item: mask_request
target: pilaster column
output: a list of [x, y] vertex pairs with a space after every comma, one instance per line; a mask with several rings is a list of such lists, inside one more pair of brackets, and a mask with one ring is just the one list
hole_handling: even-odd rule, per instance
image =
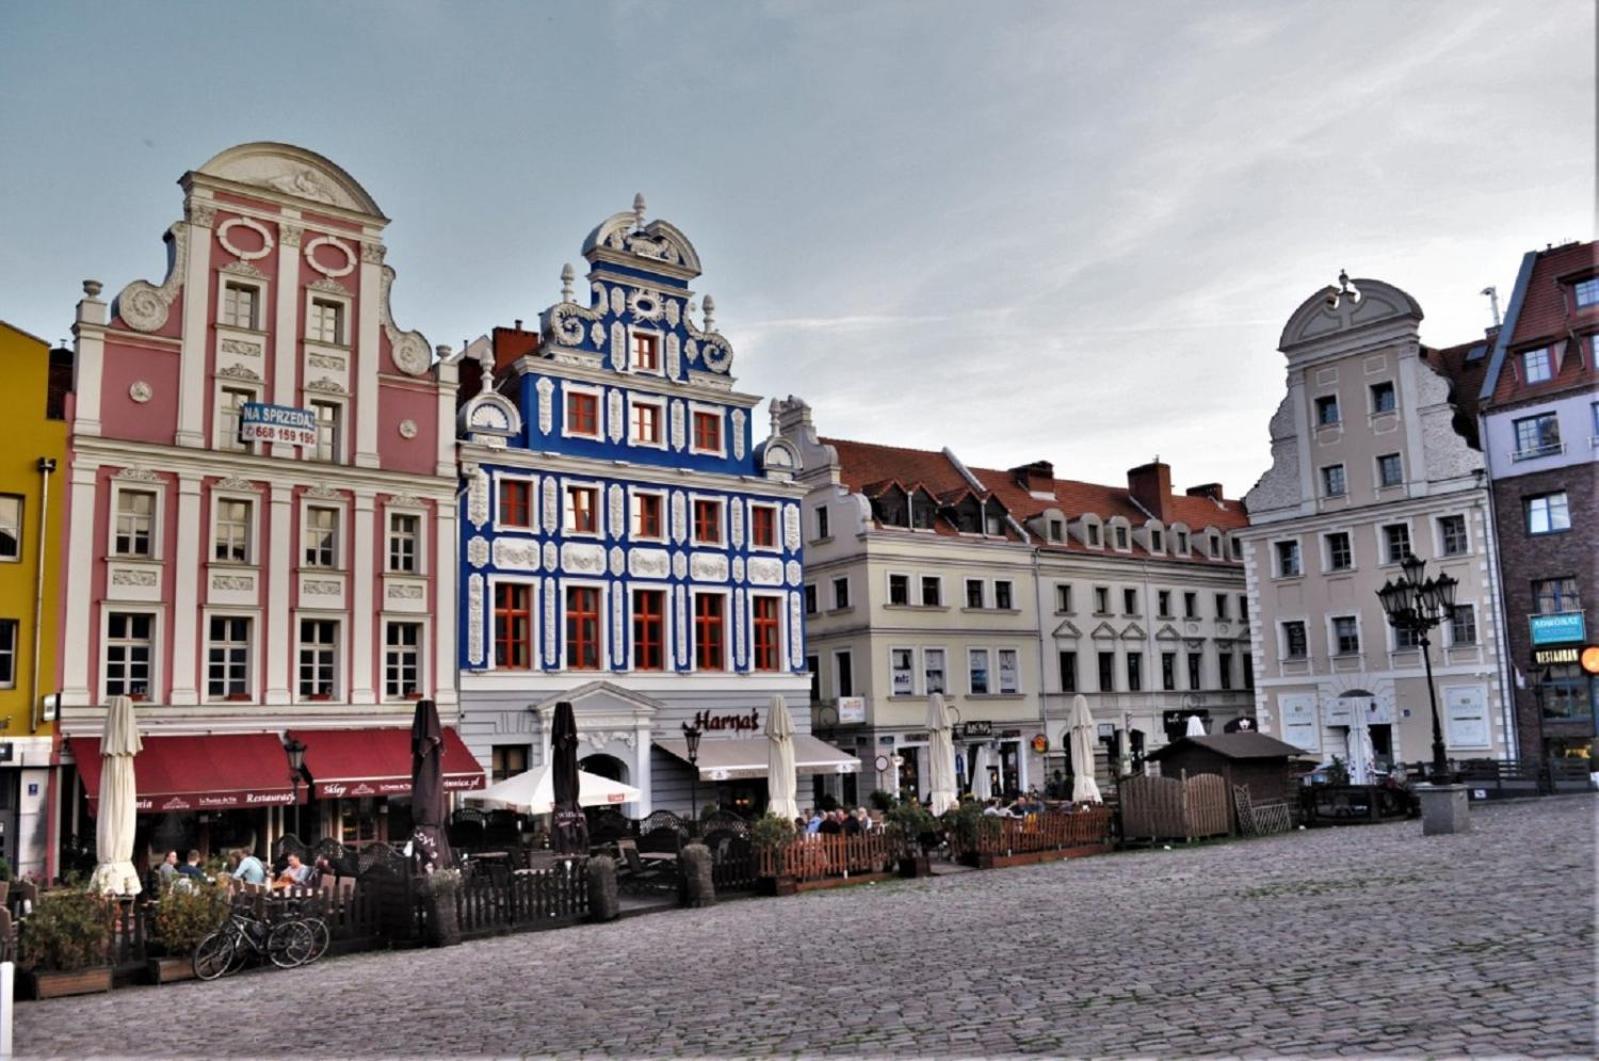
[[197, 473], [183, 471], [178, 478], [177, 516], [171, 629], [173, 641], [170, 703], [174, 705], [193, 705], [199, 702], [197, 670], [203, 633], [199, 628], [199, 586], [206, 573], [202, 558], [201, 476]]
[[70, 470], [67, 545], [63, 573], [65, 593], [61, 649], [63, 706], [89, 706], [93, 701], [90, 680], [91, 623], [93, 616], [92, 584], [95, 562], [94, 533], [96, 510], [96, 465], [79, 457], [74, 460]]
[[[300, 248], [303, 230], [299, 225], [284, 221], [279, 224], [277, 267], [275, 282], [276, 306], [273, 340], [273, 362], [269, 402], [289, 406], [297, 406], [296, 382], [299, 359], [298, 330], [297, 326], [300, 301]], [[274, 442], [270, 444], [270, 456], [291, 460], [300, 454], [299, 448], [285, 442]]]
[[215, 215], [212, 209], [190, 210], [191, 221], [183, 228], [182, 238], [189, 242], [183, 290], [182, 347], [180, 358], [178, 417], [175, 439], [177, 446], [205, 449], [204, 416], [207, 405], [207, 383], [205, 369], [211, 331], [208, 326], [210, 311], [210, 258], [212, 237], [211, 220]]
[[380, 304], [383, 297], [381, 254], [379, 250], [368, 251], [364, 246], [360, 268], [358, 338], [354, 352], [355, 360], [351, 377], [355, 394], [356, 436], [355, 465], [375, 468], [380, 465], [378, 446], [378, 406], [380, 347]]
[[369, 488], [360, 488], [354, 494], [351, 546], [348, 553], [351, 569], [350, 587], [351, 627], [351, 704], [375, 704], [377, 700], [373, 678], [377, 660], [374, 636], [374, 625], [377, 602], [375, 596], [374, 557], [380, 554], [375, 535], [375, 495]]
[[101, 434], [101, 400], [104, 342], [104, 328], [108, 321], [108, 306], [99, 297], [102, 287], [99, 281], [87, 280], [82, 284], [85, 296], [78, 304], [76, 322], [73, 328], [75, 345], [73, 390], [75, 395], [73, 433], [84, 436], [97, 436]]
[[434, 576], [434, 600], [432, 633], [434, 641], [435, 657], [433, 680], [436, 702], [441, 706], [458, 702], [456, 687], [459, 666], [456, 654], [457, 626], [456, 509], [452, 498], [435, 501]]
[[292, 537], [293, 487], [285, 484], [273, 484], [268, 487], [270, 493], [266, 517], [268, 529], [268, 547], [265, 572], [266, 584], [265, 636], [266, 654], [266, 677], [265, 702], [269, 705], [286, 705], [291, 703], [294, 684], [293, 566], [294, 544]]

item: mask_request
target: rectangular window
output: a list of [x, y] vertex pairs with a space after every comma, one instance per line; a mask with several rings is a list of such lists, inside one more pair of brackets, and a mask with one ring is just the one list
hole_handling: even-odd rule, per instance
[[1094, 588], [1095, 608], [1095, 614], [1108, 614], [1110, 610], [1109, 607], [1109, 587], [1097, 586]]
[[498, 482], [498, 523], [503, 526], [517, 528], [530, 528], [532, 524], [532, 487], [529, 481], [500, 478]]
[[596, 438], [600, 436], [599, 415], [599, 399], [597, 395], [589, 393], [568, 391], [565, 396], [565, 429], [567, 434]]
[[1282, 624], [1283, 634], [1284, 658], [1291, 660], [1302, 660], [1308, 658], [1308, 643], [1306, 627], [1304, 621], [1287, 621]]
[[216, 414], [217, 449], [238, 452], [253, 452], [253, 444], [242, 440], [241, 436], [242, 412], [243, 406], [256, 401], [255, 392], [250, 389], [223, 386], [220, 390]]
[[1188, 681], [1188, 689], [1193, 690], [1199, 690], [1202, 685], [1202, 658], [1198, 652], [1186, 653], [1186, 665]]
[[851, 608], [850, 585], [848, 577], [837, 577], [832, 580], [833, 606], [835, 610]]
[[415, 574], [420, 571], [421, 516], [409, 513], [389, 513], [388, 553], [388, 571], [396, 573]]
[[300, 632], [298, 687], [299, 696], [311, 699], [332, 700], [336, 692], [338, 643], [339, 633], [337, 620], [301, 619]]
[[1372, 410], [1373, 414], [1395, 413], [1397, 406], [1395, 384], [1391, 381], [1385, 381], [1371, 385], [1370, 390]]
[[1199, 614], [1197, 604], [1197, 593], [1191, 592], [1184, 592], [1183, 596], [1184, 614], [1184, 619], [1195, 619], [1199, 618]]
[[1138, 595], [1136, 589], [1123, 589], [1123, 613], [1126, 615], [1136, 615], [1139, 613], [1138, 604]]
[[635, 370], [653, 372], [660, 371], [658, 336], [643, 334], [634, 334], [632, 338], [632, 366]]
[[218, 498], [215, 503], [217, 507], [213, 548], [213, 561], [228, 563], [248, 563], [250, 559], [250, 541], [252, 525], [252, 503], [248, 500]]
[[812, 583], [806, 583], [803, 588], [804, 614], [808, 616], [816, 614], [818, 610], [818, 600], [817, 587]]
[[1567, 494], [1563, 491], [1530, 497], [1524, 501], [1528, 534], [1542, 534], [1563, 531], [1571, 528]]
[[1163, 551], [1163, 533], [1158, 529], [1151, 528], [1150, 533], [1150, 547], [1152, 551], [1157, 552]]
[[834, 652], [834, 691], [836, 697], [846, 697], [854, 695], [853, 686], [853, 675], [852, 656], [849, 651]]
[[414, 698], [421, 696], [421, 658], [422, 624], [415, 622], [388, 622], [385, 632], [384, 677], [384, 696], [391, 698]]
[[965, 583], [966, 597], [966, 607], [970, 609], [984, 609], [985, 595], [985, 589], [983, 579], [967, 579]]
[[1379, 487], [1394, 487], [1403, 484], [1403, 476], [1401, 459], [1399, 454], [1385, 454], [1377, 458], [1378, 482]]
[[1078, 691], [1077, 655], [1076, 651], [1058, 651], [1058, 668], [1061, 691], [1067, 693], [1074, 693]]
[[222, 324], [229, 326], [254, 330], [258, 328], [258, 290], [252, 286], [233, 283], [225, 283], [223, 293]]
[[1461, 515], [1439, 516], [1438, 523], [1441, 552], [1443, 556], [1455, 556], [1464, 555], [1469, 552], [1469, 541], [1467, 533], [1465, 516]]
[[720, 413], [696, 410], [692, 415], [693, 449], [703, 452], [722, 453], [722, 417]]
[[1219, 687], [1222, 691], [1232, 689], [1232, 671], [1233, 653], [1224, 651], [1217, 651]]
[[566, 491], [565, 531], [569, 534], [598, 534], [598, 488], [587, 486], [567, 486]]
[[819, 505], [815, 511], [816, 540], [827, 540], [830, 536], [828, 508], [824, 505]]
[[1340, 497], [1346, 495], [1347, 489], [1344, 465], [1339, 464], [1322, 467], [1322, 472], [1324, 497]]
[[17, 642], [19, 626], [18, 621], [13, 619], [0, 619], [0, 688], [15, 688], [16, 678]]
[[243, 699], [249, 696], [250, 619], [244, 617], [214, 616], [209, 621], [209, 636], [207, 650], [207, 696], [214, 699]]
[[969, 693], [973, 695], [985, 695], [991, 693], [990, 670], [990, 657], [987, 649], [968, 649]]
[[1553, 721], [1579, 721], [1592, 718], [1595, 710], [1595, 700], [1599, 695], [1599, 687], [1581, 671], [1580, 664], [1559, 664], [1550, 666], [1541, 683], [1543, 691], [1543, 718]]
[[806, 667], [810, 680], [810, 699], [813, 704], [822, 700], [820, 664], [819, 656], [813, 655], [806, 655], [805, 659]]
[[663, 498], [656, 494], [640, 493], [633, 496], [632, 525], [632, 537], [636, 539], [651, 540], [660, 540], [664, 537], [663, 520]]
[[752, 600], [752, 647], [753, 651], [752, 668], [757, 671], [774, 672], [779, 670], [782, 655], [779, 601], [775, 596], [754, 596]]
[[1213, 534], [1208, 537], [1208, 548], [1209, 556], [1214, 559], [1219, 559], [1221, 556], [1221, 544], [1219, 536]]
[[944, 693], [946, 689], [945, 675], [946, 671], [945, 651], [941, 648], [927, 648], [922, 650], [923, 664], [924, 694]]
[[491, 782], [496, 783], [524, 773], [529, 769], [530, 745], [492, 745], [491, 750]]
[[1559, 614], [1583, 610], [1578, 583], [1576, 577], [1559, 577], [1543, 580], [1532, 581], [1532, 591], [1536, 613], [1542, 615]]
[[1003, 694], [1015, 694], [1020, 692], [1019, 661], [1019, 651], [1014, 649], [997, 649], [998, 681], [998, 693]]
[[1513, 455], [1514, 460], [1527, 460], [1563, 452], [1557, 413], [1550, 412], [1519, 419], [1513, 422], [1516, 443]]
[[1336, 655], [1354, 655], [1360, 653], [1360, 646], [1357, 620], [1353, 615], [1333, 618], [1334, 649]]
[[333, 344], [340, 344], [344, 342], [344, 320], [345, 308], [342, 302], [314, 297], [311, 301], [307, 324], [307, 338], [312, 341]]
[[501, 669], [527, 670], [532, 668], [532, 588], [529, 584], [510, 582], [496, 582], [494, 593], [494, 624], [495, 666]]
[[342, 405], [337, 402], [313, 401], [311, 406], [315, 416], [317, 431], [317, 439], [314, 452], [314, 459], [332, 463], [340, 463], [342, 459]]
[[1341, 422], [1339, 404], [1336, 395], [1325, 395], [1315, 398], [1316, 419], [1319, 426], [1335, 425]]
[[659, 671], [665, 668], [665, 593], [660, 590], [639, 590], [634, 593], [632, 602], [633, 636], [633, 669], [638, 670]]
[[339, 557], [339, 526], [340, 510], [332, 507], [310, 506], [305, 511], [302, 539], [303, 550], [302, 567], [331, 568], [336, 567]]
[[1142, 690], [1142, 652], [1127, 652], [1126, 657], [1126, 667], [1127, 687], [1128, 691], [1137, 692]]
[[1348, 532], [1333, 532], [1325, 536], [1329, 570], [1340, 571], [1352, 568], [1353, 563], [1351, 539]]
[[1451, 616], [1450, 625], [1450, 645], [1455, 646], [1477, 645], [1477, 634], [1474, 604], [1456, 605]]
[[1113, 652], [1099, 652], [1097, 655], [1099, 691], [1104, 692], [1114, 691], [1114, 663], [1115, 657]]
[[1277, 559], [1277, 571], [1278, 577], [1299, 577], [1302, 573], [1300, 547], [1298, 541], [1284, 541], [1275, 543], [1275, 548]]
[[914, 650], [909, 648], [890, 648], [891, 696], [914, 696]]
[[1219, 620], [1226, 620], [1229, 618], [1228, 609], [1229, 601], [1227, 595], [1219, 593], [1214, 596], [1215, 612], [1215, 617]]
[[923, 576], [921, 580], [921, 593], [920, 598], [922, 606], [938, 606], [942, 604], [941, 590], [942, 582], [941, 578], [934, 576]]
[[718, 500], [696, 499], [693, 505], [693, 531], [695, 544], [720, 544], [722, 540], [722, 503]]
[[776, 527], [777, 521], [777, 511], [775, 506], [751, 504], [749, 508], [750, 522], [750, 538], [752, 546], [762, 548], [776, 548], [778, 543]]
[[1167, 590], [1159, 590], [1157, 593], [1157, 613], [1159, 618], [1167, 618], [1171, 617], [1171, 591]]
[[662, 441], [662, 408], [657, 405], [640, 402], [632, 402], [631, 409], [630, 440], [635, 443], [650, 445], [660, 445]]
[[1189, 536], [1187, 532], [1179, 530], [1175, 532], [1176, 548], [1180, 555], [1187, 555], [1189, 551]]
[[1237, 616], [1240, 622], [1249, 623], [1249, 616], [1248, 599], [1247, 594], [1239, 594], [1237, 600]]
[[1049, 519], [1047, 528], [1048, 538], [1051, 542], [1059, 542], [1063, 540], [1064, 534], [1064, 521], [1052, 518]]
[[1163, 691], [1175, 691], [1177, 687], [1176, 680], [1176, 654], [1172, 652], [1162, 652], [1161, 657], [1161, 686]]
[[724, 597], [716, 594], [700, 594], [695, 596], [695, 646], [696, 668], [700, 670], [724, 670], [726, 666]]
[[1547, 381], [1552, 378], [1552, 361], [1549, 347], [1543, 347], [1537, 349], [1525, 351], [1521, 355], [1525, 376], [1525, 383], [1532, 384]]
[[0, 495], [0, 561], [18, 561], [21, 556], [23, 505], [23, 499], [16, 495]]
[[888, 604], [893, 605], [909, 605], [909, 576], [901, 574], [890, 574], [888, 578], [889, 592]]
[[1056, 611], [1062, 613], [1072, 613], [1072, 587], [1068, 585], [1056, 585]]
[[569, 670], [597, 670], [601, 668], [602, 640], [600, 589], [593, 587], [567, 587], [565, 596], [566, 654], [565, 667]]
[[1119, 550], [1126, 550], [1130, 548], [1129, 543], [1128, 528], [1124, 526], [1118, 525], [1114, 527], [1115, 539], [1115, 547]]
[[1395, 651], [1412, 650], [1420, 648], [1420, 633], [1408, 628], [1394, 628]]
[[1100, 528], [1098, 524], [1090, 523], [1084, 525], [1085, 535], [1088, 545], [1095, 547], [1099, 547], [1101, 541]]
[[1574, 286], [1574, 296], [1575, 304], [1579, 309], [1599, 303], [1599, 276], [1578, 281]]
[[1005, 580], [996, 580], [994, 584], [994, 608], [998, 610], [1014, 610], [1013, 589], [1012, 582]]

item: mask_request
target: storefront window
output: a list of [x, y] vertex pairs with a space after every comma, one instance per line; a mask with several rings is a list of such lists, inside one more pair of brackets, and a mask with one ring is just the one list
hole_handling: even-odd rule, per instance
[[1599, 696], [1599, 684], [1585, 675], [1577, 663], [1549, 665], [1542, 686], [1543, 717], [1548, 720], [1571, 721], [1593, 718], [1595, 711], [1595, 701]]

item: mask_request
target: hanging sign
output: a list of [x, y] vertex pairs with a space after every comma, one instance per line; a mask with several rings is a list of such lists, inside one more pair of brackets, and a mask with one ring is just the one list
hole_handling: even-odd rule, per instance
[[866, 705], [864, 697], [857, 696], [839, 697], [837, 709], [839, 724], [859, 724], [866, 722]]
[[1548, 615], [1535, 615], [1530, 617], [1531, 639], [1533, 645], [1556, 644], [1568, 642], [1580, 642], [1586, 640], [1585, 615], [1581, 610]]
[[1042, 754], [1047, 751], [1049, 746], [1048, 740], [1044, 735], [1040, 734], [1033, 737], [1031, 743], [1031, 747], [1034, 752]]
[[239, 429], [241, 442], [279, 442], [302, 447], [315, 446], [318, 440], [316, 415], [312, 410], [261, 403], [250, 402], [242, 404]]

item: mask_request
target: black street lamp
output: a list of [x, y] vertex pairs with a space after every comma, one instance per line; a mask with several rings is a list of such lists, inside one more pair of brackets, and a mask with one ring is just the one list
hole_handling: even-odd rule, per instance
[[698, 752], [703, 731], [699, 727], [683, 722], [682, 728], [686, 746], [688, 762], [691, 768], [691, 829], [697, 829], [697, 764]]
[[1431, 775], [1430, 779], [1436, 786], [1448, 783], [1448, 766], [1431, 665], [1428, 632], [1453, 617], [1458, 580], [1446, 574], [1440, 574], [1435, 578], [1424, 579], [1425, 562], [1408, 552], [1401, 563], [1402, 576], [1398, 579], [1387, 581], [1377, 592], [1391, 627], [1414, 635], [1421, 649], [1424, 661], [1431, 713], [1433, 739]]
[[301, 834], [301, 814], [298, 793], [303, 774], [306, 745], [295, 738], [290, 738], [284, 746], [291, 768], [291, 780], [295, 812], [295, 836], [303, 844], [305, 839]]

